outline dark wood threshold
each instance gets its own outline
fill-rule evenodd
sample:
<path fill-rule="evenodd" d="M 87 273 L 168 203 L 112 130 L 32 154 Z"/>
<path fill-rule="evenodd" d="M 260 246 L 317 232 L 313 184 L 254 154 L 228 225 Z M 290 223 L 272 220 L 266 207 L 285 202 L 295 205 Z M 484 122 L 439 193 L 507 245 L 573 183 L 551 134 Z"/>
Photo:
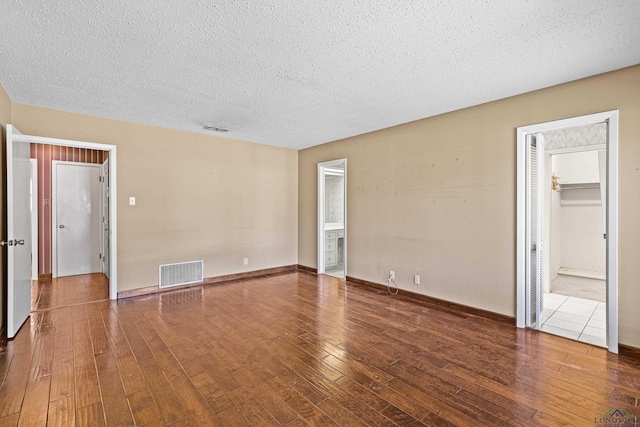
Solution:
<path fill-rule="evenodd" d="M 640 360 L 640 348 L 635 347 L 622 344 L 618 344 L 618 351 L 619 355 L 630 357 Z"/>
<path fill-rule="evenodd" d="M 317 274 L 317 268 L 310 267 L 302 265 L 297 265 L 297 269 L 300 271 L 313 274 Z"/>
<path fill-rule="evenodd" d="M 488 319 L 502 323 L 515 326 L 516 322 L 515 317 L 505 315 L 473 307 L 460 304 L 405 290 L 399 289 L 395 297 L 399 297 L 408 300 L 417 301 L 449 311 L 462 312 L 471 315 Z M 385 285 L 357 278 L 350 276 L 346 276 L 347 284 L 356 285 L 368 288 L 369 290 L 388 293 L 387 285 Z"/>
<path fill-rule="evenodd" d="M 227 282 L 244 279 L 275 275 L 298 271 L 298 265 L 285 266 L 258 270 L 226 275 L 205 278 L 202 282 L 165 288 L 161 288 L 158 286 L 153 286 L 118 292 L 117 299 L 129 298 L 139 296 L 178 290 L 211 284 Z"/>
<path fill-rule="evenodd" d="M 52 280 L 52 273 L 47 273 L 49 274 L 38 274 L 38 280 Z"/>

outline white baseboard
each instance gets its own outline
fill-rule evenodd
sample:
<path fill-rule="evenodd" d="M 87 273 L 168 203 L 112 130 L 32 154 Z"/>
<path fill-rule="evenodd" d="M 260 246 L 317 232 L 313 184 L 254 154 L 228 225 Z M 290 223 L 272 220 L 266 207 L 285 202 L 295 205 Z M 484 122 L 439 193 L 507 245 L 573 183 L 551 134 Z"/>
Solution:
<path fill-rule="evenodd" d="M 596 272 L 581 270 L 574 269 L 563 267 L 561 267 L 558 272 L 558 275 L 570 276 L 601 280 L 606 280 L 606 273 L 602 272 Z"/>

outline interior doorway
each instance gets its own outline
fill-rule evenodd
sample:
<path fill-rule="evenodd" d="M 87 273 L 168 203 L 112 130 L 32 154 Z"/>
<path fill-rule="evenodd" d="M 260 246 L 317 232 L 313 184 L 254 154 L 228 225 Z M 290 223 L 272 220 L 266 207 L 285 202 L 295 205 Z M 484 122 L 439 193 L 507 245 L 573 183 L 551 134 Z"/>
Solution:
<path fill-rule="evenodd" d="M 347 216 L 346 191 L 347 167 L 346 158 L 318 164 L 318 274 L 326 274 L 342 279 L 346 278 L 347 260 Z"/>
<path fill-rule="evenodd" d="M 101 249 L 108 252 L 101 255 L 102 260 L 100 264 L 99 271 L 106 268 L 106 271 L 102 271 L 108 279 L 108 299 L 117 299 L 117 204 L 116 157 L 117 153 L 116 146 L 105 144 L 28 135 L 17 135 L 12 138 L 32 145 L 46 146 L 58 151 L 50 160 L 57 159 L 62 159 L 70 161 L 89 161 L 96 164 L 103 172 L 100 179 L 102 183 L 99 187 L 98 197 L 100 201 L 96 208 L 105 215 L 103 225 L 98 224 L 98 230 L 101 231 L 99 240 Z M 38 233 L 42 239 L 44 234 L 43 218 L 39 218 Z M 78 158 L 77 152 L 84 153 L 88 156 L 94 156 L 89 160 L 81 155 Z M 105 153 L 99 160 L 95 158 L 97 152 Z M 51 199 L 44 201 L 49 209 L 51 208 Z M 38 162 L 38 168 L 42 169 L 42 162 Z M 104 200 L 108 200 L 108 205 L 103 205 Z M 52 239 L 50 232 L 48 238 Z M 42 185 L 50 185 L 49 182 Z M 40 263 L 45 262 L 41 258 Z"/>
<path fill-rule="evenodd" d="M 518 128 L 518 283 L 517 288 L 518 302 L 517 319 L 518 327 L 529 327 L 608 348 L 611 352 L 617 352 L 617 111 L 603 113 Z"/>

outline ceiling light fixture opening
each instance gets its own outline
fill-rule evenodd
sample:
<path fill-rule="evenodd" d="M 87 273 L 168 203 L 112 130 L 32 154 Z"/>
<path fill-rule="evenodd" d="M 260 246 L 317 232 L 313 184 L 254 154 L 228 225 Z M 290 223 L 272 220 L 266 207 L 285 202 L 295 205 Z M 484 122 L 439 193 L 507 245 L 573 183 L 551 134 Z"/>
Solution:
<path fill-rule="evenodd" d="M 206 130 L 218 132 L 227 132 L 230 130 L 228 129 L 213 125 L 205 124 L 203 127 L 204 130 Z"/>

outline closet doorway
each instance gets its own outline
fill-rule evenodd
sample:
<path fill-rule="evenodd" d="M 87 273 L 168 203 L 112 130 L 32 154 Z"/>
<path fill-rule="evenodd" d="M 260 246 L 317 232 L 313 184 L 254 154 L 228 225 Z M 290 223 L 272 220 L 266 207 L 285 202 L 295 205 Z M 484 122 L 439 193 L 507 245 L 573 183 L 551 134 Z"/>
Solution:
<path fill-rule="evenodd" d="M 608 348 L 612 352 L 618 352 L 617 308 L 617 111 L 596 114 L 517 128 L 518 152 L 517 308 L 517 327 L 528 327 Z"/>

